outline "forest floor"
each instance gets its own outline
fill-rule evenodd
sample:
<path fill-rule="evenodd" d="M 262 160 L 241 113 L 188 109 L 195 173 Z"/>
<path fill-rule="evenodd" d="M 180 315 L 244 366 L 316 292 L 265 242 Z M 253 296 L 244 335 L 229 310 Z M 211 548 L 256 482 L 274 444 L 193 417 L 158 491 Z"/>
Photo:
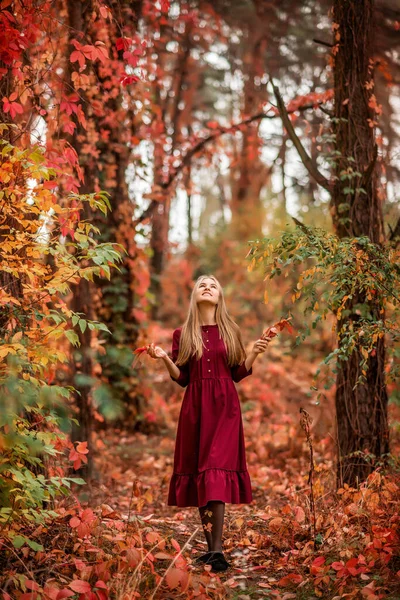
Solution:
<path fill-rule="evenodd" d="M 242 410 L 247 463 L 253 492 L 252 504 L 226 504 L 223 537 L 223 550 L 230 564 L 229 570 L 213 574 L 210 565 L 195 565 L 195 558 L 207 549 L 197 507 L 181 508 L 167 505 L 168 487 L 172 475 L 176 430 L 184 391 L 160 370 L 144 369 L 140 384 L 141 398 L 146 398 L 140 430 L 129 429 L 129 417 L 120 429 L 105 424 L 99 414 L 90 452 L 93 469 L 90 478 L 82 472 L 81 461 L 87 455 L 75 453 L 73 476 L 86 480 L 73 484 L 72 492 L 52 503 L 51 522 L 40 519 L 15 525 L 14 545 L 5 544 L 0 553 L 0 600 L 162 600 L 250 600 L 255 599 L 288 600 L 338 600 L 342 598 L 360 600 L 400 600 L 400 406 L 393 401 L 389 405 L 391 455 L 387 465 L 378 464 L 358 489 L 336 486 L 336 478 L 333 388 L 326 390 L 318 402 L 311 387 L 318 364 L 288 356 L 274 356 L 271 350 L 270 361 L 256 365 L 252 375 L 237 384 Z M 312 420 L 310 438 L 313 450 L 313 476 L 310 484 L 310 447 L 300 419 L 300 408 L 308 412 Z M 56 476 L 61 471 L 59 457 L 48 468 Z M 86 453 L 86 444 L 83 440 L 75 446 Z"/>
<path fill-rule="evenodd" d="M 400 600 L 399 520 L 398 516 L 400 477 L 397 463 L 387 470 L 378 469 L 367 481 L 361 492 L 345 486 L 336 493 L 333 431 L 331 422 L 332 396 L 325 398 L 325 406 L 319 408 L 308 397 L 310 364 L 299 365 L 287 375 L 286 366 L 271 363 L 261 379 L 248 377 L 238 384 L 245 433 L 247 462 L 252 484 L 253 500 L 249 505 L 226 504 L 223 537 L 223 550 L 231 566 L 223 573 L 212 573 L 209 566 L 194 565 L 194 558 L 207 550 L 197 507 L 182 508 L 167 506 L 168 485 L 172 472 L 176 425 L 184 390 L 163 381 L 159 390 L 170 400 L 162 406 L 163 427 L 159 428 L 150 412 L 148 434 L 114 429 L 96 436 L 95 475 L 92 484 L 78 494 L 82 503 L 87 500 L 90 506 L 101 506 L 105 517 L 133 525 L 137 538 L 147 549 L 150 569 L 144 569 L 132 597 L 151 598 L 155 586 L 154 573 L 165 577 L 154 598 L 233 598 L 243 600 L 258 598 L 297 599 L 382 598 Z M 313 531 L 313 512 L 310 508 L 310 488 L 308 481 L 310 462 L 309 447 L 299 421 L 299 406 L 311 411 L 314 419 L 313 440 L 314 459 L 313 490 L 315 498 L 315 535 Z M 392 432 L 392 454 L 398 457 L 400 409 L 392 404 L 389 409 Z"/>

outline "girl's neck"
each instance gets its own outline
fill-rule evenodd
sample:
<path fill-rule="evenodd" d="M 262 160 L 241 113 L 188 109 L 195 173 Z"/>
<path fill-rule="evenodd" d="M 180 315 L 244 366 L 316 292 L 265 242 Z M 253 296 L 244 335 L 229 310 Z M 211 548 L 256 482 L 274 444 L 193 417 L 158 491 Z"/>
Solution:
<path fill-rule="evenodd" d="M 200 324 L 203 326 L 207 326 L 216 325 L 215 314 L 214 310 L 212 313 L 208 313 L 202 314 L 200 313 L 199 318 L 200 316 Z"/>

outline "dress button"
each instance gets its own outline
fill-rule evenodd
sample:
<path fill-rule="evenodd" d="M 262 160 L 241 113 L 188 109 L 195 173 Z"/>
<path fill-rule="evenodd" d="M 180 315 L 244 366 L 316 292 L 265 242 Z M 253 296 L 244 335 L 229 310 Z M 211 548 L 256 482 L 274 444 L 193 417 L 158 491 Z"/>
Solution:
<path fill-rule="evenodd" d="M 209 342 L 208 338 L 206 341 Z"/>
<path fill-rule="evenodd" d="M 209 357 L 207 360 L 210 361 Z"/>
<path fill-rule="evenodd" d="M 208 371 L 209 372 L 211 372 L 210 368 Z"/>

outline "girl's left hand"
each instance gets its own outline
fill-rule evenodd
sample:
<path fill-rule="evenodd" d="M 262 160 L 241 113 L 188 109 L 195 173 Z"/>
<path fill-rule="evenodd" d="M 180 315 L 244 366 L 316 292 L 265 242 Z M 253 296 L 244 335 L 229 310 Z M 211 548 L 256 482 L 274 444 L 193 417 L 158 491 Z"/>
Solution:
<path fill-rule="evenodd" d="M 270 338 L 260 338 L 260 339 L 256 341 L 252 349 L 253 353 L 258 354 L 265 352 L 267 348 L 270 341 Z"/>

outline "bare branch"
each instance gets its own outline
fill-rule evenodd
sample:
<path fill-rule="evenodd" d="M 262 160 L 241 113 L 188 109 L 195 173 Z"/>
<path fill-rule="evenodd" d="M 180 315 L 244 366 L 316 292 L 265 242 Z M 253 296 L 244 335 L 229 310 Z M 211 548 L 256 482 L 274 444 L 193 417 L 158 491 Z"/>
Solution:
<path fill-rule="evenodd" d="M 390 232 L 389 241 L 395 241 L 395 247 L 397 247 L 400 242 L 400 217 L 398 217 L 398 220 L 393 230 L 389 223 L 389 228 Z"/>
<path fill-rule="evenodd" d="M 334 45 L 328 42 L 315 38 L 314 37 L 312 41 L 318 44 L 320 44 L 329 47 L 333 47 Z"/>
<path fill-rule="evenodd" d="M 302 144 L 294 129 L 293 125 L 290 119 L 279 90 L 275 85 L 271 77 L 270 81 L 272 85 L 278 108 L 283 124 L 291 140 L 296 148 L 302 162 L 309 173 L 315 180 L 320 185 L 325 189 L 330 192 L 331 188 L 328 180 L 321 174 Z"/>
<path fill-rule="evenodd" d="M 331 111 L 327 109 L 321 105 L 320 104 L 319 108 L 322 112 L 326 114 L 331 118 L 333 118 L 335 116 L 333 111 Z"/>

